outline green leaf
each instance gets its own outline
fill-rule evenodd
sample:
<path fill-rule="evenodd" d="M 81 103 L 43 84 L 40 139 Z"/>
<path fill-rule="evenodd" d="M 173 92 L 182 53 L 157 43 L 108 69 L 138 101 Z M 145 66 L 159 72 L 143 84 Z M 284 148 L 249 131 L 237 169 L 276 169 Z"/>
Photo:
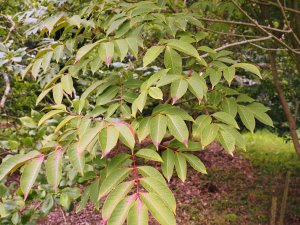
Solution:
<path fill-rule="evenodd" d="M 178 177 L 184 182 L 186 180 L 187 168 L 186 160 L 183 154 L 181 153 L 177 153 L 176 151 L 175 156 L 175 167 Z"/>
<path fill-rule="evenodd" d="M 228 83 L 230 85 L 233 79 L 234 79 L 235 73 L 235 68 L 233 67 L 226 67 L 225 69 L 224 67 L 223 74 L 223 75 L 225 79 Z"/>
<path fill-rule="evenodd" d="M 160 99 L 163 100 L 163 94 L 160 88 L 156 87 L 150 87 L 149 90 L 149 94 L 152 98 L 156 99 Z"/>
<path fill-rule="evenodd" d="M 103 124 L 101 122 L 94 127 L 87 129 L 86 131 L 80 139 L 77 146 L 78 150 L 79 153 L 83 152 L 92 141 L 99 133 L 103 128 Z"/>
<path fill-rule="evenodd" d="M 137 131 L 137 135 L 140 143 L 150 134 L 150 125 L 151 117 L 145 117 L 147 118 L 143 118 L 140 123 Z"/>
<path fill-rule="evenodd" d="M 19 119 L 24 126 L 30 128 L 36 128 L 37 126 L 36 122 L 31 118 L 27 116 L 23 117 L 19 118 Z"/>
<path fill-rule="evenodd" d="M 157 82 L 156 86 L 159 87 L 164 86 L 173 82 L 182 78 L 182 75 L 167 75 L 169 74 L 162 76 L 158 82 Z"/>
<path fill-rule="evenodd" d="M 180 55 L 174 50 L 170 47 L 166 47 L 166 50 L 164 56 L 164 64 L 166 68 L 170 68 L 169 73 L 172 74 L 177 74 L 181 75 L 182 73 L 182 59 Z"/>
<path fill-rule="evenodd" d="M 246 63 L 237 63 L 233 65 L 232 66 L 232 67 L 239 68 L 241 68 L 252 73 L 253 73 L 262 79 L 259 69 L 254 65 Z"/>
<path fill-rule="evenodd" d="M 136 38 L 131 38 L 132 37 L 124 39 L 126 40 L 127 44 L 128 45 L 130 50 L 136 59 L 137 57 L 138 59 L 138 43 Z"/>
<path fill-rule="evenodd" d="M 208 125 L 211 124 L 212 120 L 212 117 L 209 115 L 202 115 L 198 117 L 197 117 L 194 124 L 193 125 L 192 130 L 193 130 L 192 134 L 193 132 L 193 137 L 198 138 L 196 139 L 200 139 L 204 128 Z"/>
<path fill-rule="evenodd" d="M 193 75 L 188 79 L 187 80 L 189 86 L 188 87 L 191 92 L 196 96 L 199 101 L 203 99 L 204 96 L 207 91 L 207 87 L 205 82 L 203 78 L 202 78 L 198 75 L 194 74 L 196 75 Z"/>
<path fill-rule="evenodd" d="M 119 131 L 115 126 L 111 125 L 112 126 L 107 126 L 106 128 L 102 129 L 99 135 L 99 140 L 100 146 L 102 150 L 102 157 L 106 156 L 116 145 L 119 138 Z"/>
<path fill-rule="evenodd" d="M 204 174 L 207 174 L 206 168 L 204 164 L 202 162 L 197 156 L 190 154 L 183 153 L 183 155 L 187 160 L 192 167 L 193 168 L 197 171 Z"/>
<path fill-rule="evenodd" d="M 80 48 L 77 53 L 75 59 L 75 63 L 79 61 L 79 60 L 85 56 L 96 47 L 99 43 L 100 42 L 94 42 L 96 43 L 88 44 Z"/>
<path fill-rule="evenodd" d="M 164 202 L 175 215 L 176 212 L 176 202 L 175 198 L 173 194 L 167 186 L 166 184 L 162 183 L 158 180 L 154 178 L 150 177 L 146 177 L 148 178 L 144 178 L 140 179 L 140 181 L 143 187 L 150 193 L 156 193 Z"/>
<path fill-rule="evenodd" d="M 39 71 L 41 67 L 43 58 L 41 58 L 37 59 L 33 64 L 32 69 L 31 73 L 32 71 L 32 76 L 36 79 L 38 77 Z"/>
<path fill-rule="evenodd" d="M 124 18 L 123 18 L 113 21 L 110 25 L 106 32 L 106 36 L 107 36 L 111 33 L 118 29 L 127 19 L 126 17 Z"/>
<path fill-rule="evenodd" d="M 135 99 L 132 105 L 132 113 L 135 118 L 137 110 L 138 109 L 141 113 L 142 111 L 145 106 L 147 98 L 147 92 L 143 92 L 138 96 L 139 97 Z"/>
<path fill-rule="evenodd" d="M 61 58 L 63 58 L 64 49 L 64 45 L 59 45 L 56 47 L 55 48 L 53 52 L 53 59 L 56 60 L 57 64 Z"/>
<path fill-rule="evenodd" d="M 130 196 L 129 196 L 124 199 L 117 205 L 110 218 L 108 221 L 107 225 L 123 225 L 128 215 L 130 209 L 132 205 L 135 201 L 136 200 L 136 196 L 134 195 Z"/>
<path fill-rule="evenodd" d="M 131 208 L 128 214 L 127 223 L 129 225 L 148 225 L 148 210 L 146 206 L 138 199 L 137 199 L 133 206 Z"/>
<path fill-rule="evenodd" d="M 222 107 L 223 111 L 227 112 L 229 114 L 234 117 L 236 116 L 237 112 L 237 104 L 235 100 L 236 99 L 230 98 L 224 98 L 226 99 L 222 101 Z"/>
<path fill-rule="evenodd" d="M 175 49 L 182 52 L 186 54 L 194 57 L 200 59 L 199 53 L 198 52 L 194 46 L 189 43 L 186 42 L 181 40 L 171 39 L 173 40 L 168 41 L 167 45 L 174 49 Z"/>
<path fill-rule="evenodd" d="M 40 153 L 36 151 L 32 151 L 24 155 L 22 154 L 11 156 L 9 158 L 2 160 L 2 162 L 0 166 L 0 180 L 1 180 L 10 172 L 14 169 L 18 168 L 20 166 L 25 162 L 40 155 Z"/>
<path fill-rule="evenodd" d="M 76 213 L 78 213 L 83 210 L 86 206 L 88 202 L 90 196 L 91 186 L 87 186 L 89 187 L 86 187 L 81 197 L 81 199 L 76 208 Z"/>
<path fill-rule="evenodd" d="M 153 193 L 142 193 L 140 196 L 140 197 L 142 201 L 147 207 L 150 211 L 154 218 L 162 225 L 176 225 L 176 221 L 174 216 L 172 212 L 165 204 L 157 194 Z"/>
<path fill-rule="evenodd" d="M 46 165 L 46 175 L 48 183 L 52 185 L 55 191 L 57 192 L 58 186 L 60 181 L 62 177 L 62 159 L 63 153 L 61 149 L 58 149 L 53 152 L 50 153 L 47 158 Z"/>
<path fill-rule="evenodd" d="M 57 105 L 61 104 L 63 97 L 63 90 L 62 85 L 63 84 L 59 83 L 55 85 L 54 84 L 52 91 L 53 93 L 53 97 L 54 101 Z"/>
<path fill-rule="evenodd" d="M 239 129 L 239 127 L 233 116 L 229 114 L 226 112 L 217 112 L 211 115 L 213 116 L 213 117 L 222 122 L 232 126 L 238 129 Z"/>
<path fill-rule="evenodd" d="M 187 146 L 188 143 L 189 133 L 188 129 L 184 121 L 180 116 L 167 114 L 168 124 L 168 128 L 171 134 L 179 141 L 183 143 Z"/>
<path fill-rule="evenodd" d="M 100 57 L 105 63 L 107 65 L 111 64 L 112 58 L 113 60 L 114 52 L 114 46 L 113 42 L 104 42 L 106 43 L 102 43 L 99 48 L 99 55 Z"/>
<path fill-rule="evenodd" d="M 143 59 L 143 67 L 145 67 L 154 61 L 160 54 L 164 49 L 166 47 L 162 46 L 152 46 L 146 53 Z"/>
<path fill-rule="evenodd" d="M 116 125 L 119 130 L 119 137 L 122 143 L 128 147 L 132 150 L 134 149 L 135 143 L 135 138 L 133 129 L 127 125 L 119 123 Z"/>
<path fill-rule="evenodd" d="M 203 130 L 200 135 L 201 136 L 201 140 L 202 148 L 204 148 L 216 139 L 218 133 L 219 127 L 217 125 L 213 124 L 208 124 Z"/>
<path fill-rule="evenodd" d="M 113 171 L 105 178 L 101 184 L 99 191 L 98 198 L 98 200 L 105 196 L 128 176 L 132 169 L 130 168 L 119 168 L 121 169 L 116 169 Z"/>
<path fill-rule="evenodd" d="M 78 149 L 77 144 L 74 144 L 70 146 L 67 152 L 69 159 L 72 165 L 76 170 L 77 171 L 83 176 L 84 174 L 85 159 L 84 154 L 83 152 L 79 152 Z"/>
<path fill-rule="evenodd" d="M 167 124 L 167 118 L 163 115 L 159 114 L 157 115 L 151 119 L 150 124 L 150 135 L 154 145 L 155 145 L 157 149 L 163 138 L 166 132 Z"/>
<path fill-rule="evenodd" d="M 147 90 L 148 89 L 163 76 L 166 75 L 169 70 L 170 69 L 163 69 L 165 70 L 161 70 L 157 72 L 150 76 L 150 78 L 144 82 L 141 86 L 141 88 L 140 86 L 142 92 Z"/>
<path fill-rule="evenodd" d="M 37 177 L 44 159 L 44 155 L 42 155 L 38 157 L 31 160 L 28 164 L 24 166 L 24 169 L 20 179 L 20 187 L 22 191 L 24 194 L 24 199 L 27 199 L 27 197 Z"/>
<path fill-rule="evenodd" d="M 52 110 L 50 111 L 43 116 L 40 120 L 38 124 L 38 126 L 42 125 L 43 123 L 51 118 L 56 115 L 65 111 L 61 110 Z"/>
<path fill-rule="evenodd" d="M 102 208 L 102 216 L 103 220 L 107 221 L 110 217 L 118 204 L 129 192 L 132 188 L 134 184 L 134 181 L 128 181 L 130 182 L 125 182 L 120 184 L 110 193 L 106 199 L 104 204 Z"/>
<path fill-rule="evenodd" d="M 62 87 L 65 92 L 69 95 L 72 95 L 73 87 L 73 83 L 72 76 L 69 74 L 65 74 L 67 75 L 62 75 L 61 80 Z"/>
<path fill-rule="evenodd" d="M 143 158 L 148 160 L 159 161 L 157 162 L 162 162 L 162 160 L 159 154 L 152 149 L 142 148 L 144 149 L 140 149 L 135 155 L 138 157 Z"/>
<path fill-rule="evenodd" d="M 41 100 L 53 89 L 51 88 L 49 88 L 41 92 L 39 96 L 37 97 L 36 101 L 36 105 L 38 105 Z"/>
<path fill-rule="evenodd" d="M 175 164 L 175 156 L 173 151 L 169 149 L 168 149 L 163 152 L 162 157 L 163 162 L 162 165 L 162 171 L 164 175 L 168 181 L 169 182 L 173 174 L 173 172 Z"/>
<path fill-rule="evenodd" d="M 128 52 L 128 45 L 126 41 L 127 40 L 121 39 L 117 40 L 115 42 L 115 47 L 117 52 L 118 52 L 120 59 L 120 61 L 123 61 Z"/>
<path fill-rule="evenodd" d="M 223 74 L 219 71 L 213 70 L 212 69 L 210 73 L 209 71 L 210 79 L 210 81 L 212 85 L 212 89 L 213 88 L 220 82 L 222 75 Z"/>
<path fill-rule="evenodd" d="M 185 94 L 188 88 L 188 82 L 186 80 L 180 79 L 181 80 L 177 80 L 173 82 L 172 81 L 170 92 L 172 99 L 172 104 L 173 104 Z"/>
<path fill-rule="evenodd" d="M 238 112 L 241 119 L 246 128 L 252 132 L 253 133 L 255 126 L 255 119 L 252 110 L 248 109 L 246 106 L 238 105 Z"/>
<path fill-rule="evenodd" d="M 102 84 L 106 82 L 107 81 L 101 80 L 99 80 L 95 82 L 85 90 L 81 96 L 81 99 L 85 99 L 86 98 L 98 87 Z"/>
<path fill-rule="evenodd" d="M 70 115 L 66 117 L 57 125 L 57 126 L 54 131 L 54 133 L 56 133 L 64 126 L 70 121 L 78 116 L 74 116 Z"/>
<path fill-rule="evenodd" d="M 233 150 L 234 152 L 235 146 L 235 138 L 230 134 L 232 133 L 222 130 L 218 133 L 220 134 L 219 136 L 219 140 L 221 144 L 224 148 L 227 151 L 232 155 Z"/>
<path fill-rule="evenodd" d="M 258 103 L 258 104 L 253 103 L 247 106 L 247 108 L 251 110 L 255 117 L 257 119 L 261 122 L 269 126 L 274 127 L 272 119 L 271 119 L 267 113 L 265 113 L 265 109 L 264 106 L 260 106 L 262 105 Z"/>
<path fill-rule="evenodd" d="M 165 184 L 166 184 L 166 182 L 164 178 L 160 172 L 156 169 L 154 167 L 148 166 L 139 166 L 138 169 L 139 173 L 144 177 L 152 177 L 156 179 Z"/>
<path fill-rule="evenodd" d="M 45 54 L 44 54 L 42 62 L 42 68 L 44 72 L 46 72 L 49 66 L 53 55 L 53 51 L 49 51 Z"/>

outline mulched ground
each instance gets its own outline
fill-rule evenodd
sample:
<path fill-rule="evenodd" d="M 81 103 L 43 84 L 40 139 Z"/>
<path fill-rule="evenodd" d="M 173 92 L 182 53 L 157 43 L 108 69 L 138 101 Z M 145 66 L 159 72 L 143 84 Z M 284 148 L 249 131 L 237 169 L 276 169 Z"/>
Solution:
<path fill-rule="evenodd" d="M 272 190 L 277 190 L 278 193 L 282 193 L 282 183 L 284 183 L 284 176 L 265 174 L 256 169 L 254 169 L 249 161 L 236 153 L 232 156 L 228 155 L 218 145 L 214 144 L 209 147 L 211 149 L 200 152 L 199 156 L 208 168 L 208 175 L 202 175 L 192 170 L 189 170 L 187 179 L 184 183 L 174 177 L 169 184 L 175 195 L 177 202 L 177 225 L 206 225 L 215 224 L 219 225 L 234 224 L 242 225 L 255 224 L 269 224 L 269 220 L 271 196 Z M 64 212 L 61 208 L 57 207 L 43 219 L 39 221 L 38 225 L 61 225 L 65 224 L 80 225 L 101 225 L 101 216 L 99 212 L 95 211 L 92 205 L 88 204 L 86 208 L 79 213 L 71 212 Z M 298 177 L 292 176 L 289 194 L 288 206 L 286 211 L 285 224 L 290 225 L 300 225 L 300 178 L 298 173 Z M 151 225 L 158 224 L 151 218 Z"/>

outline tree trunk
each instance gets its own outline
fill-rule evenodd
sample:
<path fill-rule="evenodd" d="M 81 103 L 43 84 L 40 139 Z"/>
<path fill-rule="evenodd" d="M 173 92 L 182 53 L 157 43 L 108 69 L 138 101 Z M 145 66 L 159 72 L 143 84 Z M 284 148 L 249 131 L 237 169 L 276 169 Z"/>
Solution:
<path fill-rule="evenodd" d="M 274 52 L 269 52 L 269 55 L 271 66 L 272 75 L 275 88 L 281 104 L 288 123 L 293 144 L 296 152 L 300 160 L 300 144 L 297 133 L 296 128 L 296 124 L 293 116 L 290 109 L 287 101 L 284 95 L 279 76 L 278 77 L 278 72 L 276 64 L 276 53 Z"/>

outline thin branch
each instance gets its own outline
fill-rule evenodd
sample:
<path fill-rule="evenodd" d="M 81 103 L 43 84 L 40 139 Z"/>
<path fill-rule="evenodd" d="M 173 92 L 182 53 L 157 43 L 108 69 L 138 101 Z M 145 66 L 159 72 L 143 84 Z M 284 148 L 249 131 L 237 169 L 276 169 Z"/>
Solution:
<path fill-rule="evenodd" d="M 225 20 L 218 19 L 202 18 L 198 18 L 198 19 L 209 22 L 221 23 L 230 24 L 239 25 L 255 27 L 257 26 L 256 24 L 252 23 L 243 22 L 239 21 Z M 290 30 L 284 30 L 267 26 L 261 25 L 260 26 L 267 30 L 270 30 L 283 33 L 289 33 L 292 31 Z"/>
<path fill-rule="evenodd" d="M 9 30 L 8 29 L 8 33 L 4 41 L 2 42 L 6 43 L 9 39 L 12 31 L 15 29 L 16 25 L 14 21 L 13 21 L 11 16 L 2 14 L 0 14 L 0 16 L 6 18 L 11 24 L 11 26 Z"/>
<path fill-rule="evenodd" d="M 279 6 L 283 17 L 286 25 L 287 25 L 288 29 L 292 31 L 291 32 L 295 39 L 298 43 L 300 46 L 300 41 L 299 39 L 293 30 L 290 25 L 290 21 L 288 19 L 283 6 L 279 0 L 277 0 Z"/>
<path fill-rule="evenodd" d="M 279 7 L 278 4 L 277 4 L 274 2 L 268 2 L 253 0 L 249 0 L 251 1 L 258 4 L 265 5 L 272 5 L 278 7 Z M 287 7 L 283 7 L 284 9 L 284 10 L 299 14 L 300 14 L 300 11 L 292 8 Z"/>
<path fill-rule="evenodd" d="M 243 37 L 254 38 L 258 38 L 262 36 L 247 35 L 232 33 L 228 32 L 224 32 L 216 31 L 211 29 L 205 28 L 201 28 L 204 30 L 218 34 L 229 36 Z"/>
<path fill-rule="evenodd" d="M 4 93 L 1 100 L 0 105 L 0 110 L 1 112 L 3 108 L 4 110 L 5 103 L 10 90 L 10 83 L 9 79 L 8 74 L 4 72 L 3 75 L 4 80 L 5 84 L 5 88 Z"/>
<path fill-rule="evenodd" d="M 263 27 L 254 19 L 243 9 L 241 7 L 235 0 L 231 0 L 234 5 L 247 17 L 250 21 L 256 25 L 256 27 L 269 36 L 271 36 L 275 41 L 284 46 L 292 52 L 296 54 L 300 54 L 300 52 L 292 48 L 287 44 L 278 38 L 268 31 Z"/>
<path fill-rule="evenodd" d="M 268 36 L 264 37 L 255 39 L 246 40 L 238 42 L 234 42 L 234 43 L 227 44 L 216 49 L 213 49 L 216 51 L 220 51 L 230 47 L 246 44 L 254 42 L 262 41 L 272 39 L 272 36 Z M 203 57 L 203 58 L 209 56 L 209 54 L 207 53 L 200 56 Z"/>
<path fill-rule="evenodd" d="M 290 51 L 286 48 L 266 48 L 257 44 L 253 43 L 249 43 L 255 47 L 259 48 L 265 51 Z"/>

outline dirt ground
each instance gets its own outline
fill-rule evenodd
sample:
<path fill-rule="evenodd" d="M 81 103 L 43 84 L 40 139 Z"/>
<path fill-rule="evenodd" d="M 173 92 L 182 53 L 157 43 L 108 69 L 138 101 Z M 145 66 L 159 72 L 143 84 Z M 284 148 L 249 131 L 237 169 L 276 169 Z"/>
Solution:
<path fill-rule="evenodd" d="M 176 216 L 178 225 L 208 225 L 212 224 L 221 225 L 225 224 L 250 225 L 269 224 L 272 193 L 277 196 L 279 206 L 280 206 L 285 176 L 281 174 L 267 174 L 253 167 L 250 161 L 242 157 L 240 154 L 236 153 L 233 156 L 227 155 L 218 145 L 214 144 L 209 148 L 211 149 L 200 152 L 199 156 L 207 167 L 208 171 L 207 175 L 200 174 L 191 169 L 189 170 L 187 179 L 184 183 L 174 176 L 170 183 L 170 187 L 175 194 L 177 202 L 177 214 Z M 77 225 L 102 225 L 100 212 L 95 211 L 92 205 L 88 204 L 86 208 L 79 213 L 71 212 L 64 212 L 61 208 L 57 207 L 43 219 L 39 221 L 38 225 L 60 225 L 64 224 Z M 285 225 L 300 225 L 300 175 L 292 174 L 289 190 L 288 204 L 285 217 Z M 150 218 L 150 224 L 157 224 L 153 218 Z"/>

